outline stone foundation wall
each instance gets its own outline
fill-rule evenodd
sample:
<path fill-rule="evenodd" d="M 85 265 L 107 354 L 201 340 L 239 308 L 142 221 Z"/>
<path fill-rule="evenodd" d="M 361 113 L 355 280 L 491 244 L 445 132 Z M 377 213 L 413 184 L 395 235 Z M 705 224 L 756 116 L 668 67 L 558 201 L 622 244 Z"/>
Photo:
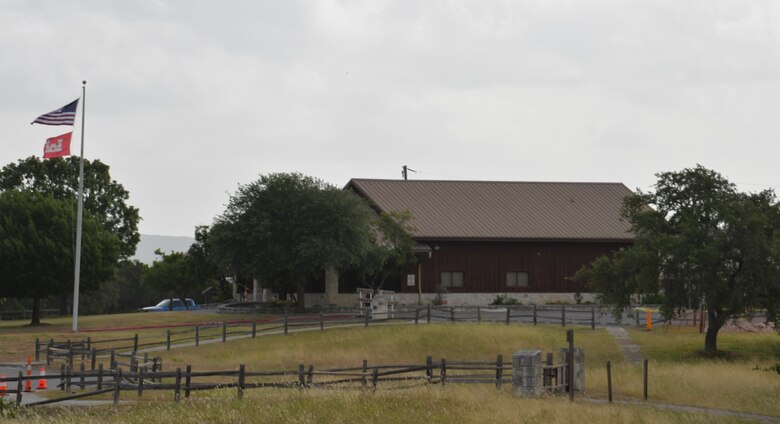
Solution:
<path fill-rule="evenodd" d="M 443 295 L 445 304 L 450 306 L 483 305 L 491 304 L 498 295 L 506 295 L 507 299 L 517 299 L 518 303 L 523 305 L 556 303 L 575 304 L 575 293 L 448 293 Z M 306 301 L 306 307 L 312 307 L 333 305 L 341 307 L 357 306 L 357 294 L 345 294 L 329 295 L 322 293 L 307 293 L 305 297 Z M 418 294 L 410 293 L 395 293 L 394 300 L 397 305 L 406 305 L 410 306 L 418 304 Z M 430 304 L 437 295 L 433 293 L 422 293 L 422 304 Z M 595 294 L 589 293 L 581 293 L 583 302 L 595 302 Z"/>

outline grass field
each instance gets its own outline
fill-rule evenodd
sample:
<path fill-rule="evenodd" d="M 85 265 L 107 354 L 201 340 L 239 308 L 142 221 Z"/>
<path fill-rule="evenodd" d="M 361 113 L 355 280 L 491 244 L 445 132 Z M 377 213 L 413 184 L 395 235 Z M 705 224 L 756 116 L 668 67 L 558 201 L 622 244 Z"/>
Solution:
<path fill-rule="evenodd" d="M 439 422 L 557 422 L 569 421 L 624 422 L 745 422 L 734 418 L 665 411 L 639 406 L 594 404 L 580 400 L 572 404 L 562 398 L 518 399 L 507 386 L 501 392 L 489 385 L 452 385 L 396 390 L 380 386 L 376 392 L 353 390 L 248 390 L 244 401 L 237 400 L 234 389 L 194 393 L 193 399 L 179 406 L 170 402 L 173 394 L 160 392 L 144 396 L 143 406 L 124 405 L 117 413 L 106 407 L 64 412 L 56 409 L 36 409 L 19 422 L 157 422 L 174 420 L 184 422 Z M 512 353 L 523 348 L 555 352 L 565 345 L 565 329 L 555 326 L 448 323 L 416 326 L 405 324 L 336 329 L 266 336 L 162 352 L 166 370 L 192 365 L 194 370 L 236 369 L 242 363 L 250 370 L 294 369 L 301 363 L 314 365 L 316 369 L 356 366 L 366 359 L 371 363 L 423 363 L 427 355 L 450 360 L 494 360 L 498 353 L 510 362 Z M 719 337 L 720 347 L 731 352 L 725 359 L 711 360 L 695 353 L 703 346 L 703 336 L 688 328 L 657 329 L 653 333 L 630 329 L 630 335 L 650 361 L 650 401 L 734 410 L 780 417 L 780 374 L 762 370 L 780 361 L 780 335 L 724 333 Z M 605 330 L 575 329 L 575 344 L 586 351 L 586 397 L 606 399 L 606 360 L 613 363 L 613 388 L 616 399 L 637 400 L 642 398 L 642 367 L 625 362 L 615 340 Z M 253 318 L 189 313 L 162 313 L 97 318 L 82 325 L 138 325 L 142 322 L 187 322 Z M 11 341 L 25 341 L 28 353 L 37 334 L 14 326 L 0 325 L 0 349 Z M 58 322 L 43 331 L 64 325 Z M 130 393 L 122 399 L 136 399 Z"/>
<path fill-rule="evenodd" d="M 131 330 L 104 332 L 92 332 L 88 330 L 100 329 L 108 327 L 138 327 L 165 324 L 176 324 L 202 322 L 213 322 L 262 319 L 270 317 L 266 315 L 236 314 L 223 314 L 200 312 L 159 312 L 155 313 L 134 313 L 79 317 L 79 333 L 71 332 L 71 317 L 43 318 L 43 325 L 38 327 L 30 327 L 27 321 L 0 321 L 0 362 L 23 362 L 27 356 L 34 353 L 34 342 L 36 337 L 43 341 L 50 339 L 61 340 L 67 339 L 81 340 L 91 336 L 95 340 L 133 337 L 136 333 L 145 341 L 158 341 L 165 340 L 165 329 Z"/>

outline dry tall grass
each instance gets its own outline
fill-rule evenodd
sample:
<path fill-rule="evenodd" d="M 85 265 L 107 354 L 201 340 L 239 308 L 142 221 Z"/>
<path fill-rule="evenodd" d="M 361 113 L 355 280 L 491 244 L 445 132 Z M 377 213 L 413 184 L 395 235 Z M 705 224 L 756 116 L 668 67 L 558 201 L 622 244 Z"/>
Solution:
<path fill-rule="evenodd" d="M 681 413 L 636 406 L 594 404 L 580 401 L 572 403 L 562 398 L 522 399 L 513 395 L 507 390 L 499 392 L 491 388 L 475 386 L 451 386 L 385 391 L 263 390 L 248 391 L 243 400 L 238 400 L 232 390 L 212 392 L 195 400 L 174 404 L 170 402 L 122 406 L 116 413 L 109 406 L 64 412 L 48 409 L 38 409 L 19 419 L 19 423 L 87 424 L 108 422 L 145 424 L 154 423 L 367 423 L 399 424 L 416 423 L 540 423 L 544 424 L 564 422 L 611 423 L 734 423 L 751 421 L 703 414 Z"/>

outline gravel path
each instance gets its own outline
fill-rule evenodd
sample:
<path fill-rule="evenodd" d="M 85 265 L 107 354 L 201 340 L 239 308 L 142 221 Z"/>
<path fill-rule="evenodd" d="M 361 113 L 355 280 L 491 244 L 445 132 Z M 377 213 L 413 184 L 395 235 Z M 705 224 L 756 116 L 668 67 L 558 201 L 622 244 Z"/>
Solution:
<path fill-rule="evenodd" d="M 640 352 L 640 347 L 632 341 L 627 331 L 623 327 L 609 326 L 605 328 L 616 340 L 622 352 L 625 359 L 629 362 L 635 364 L 642 364 L 645 359 L 644 355 Z"/>

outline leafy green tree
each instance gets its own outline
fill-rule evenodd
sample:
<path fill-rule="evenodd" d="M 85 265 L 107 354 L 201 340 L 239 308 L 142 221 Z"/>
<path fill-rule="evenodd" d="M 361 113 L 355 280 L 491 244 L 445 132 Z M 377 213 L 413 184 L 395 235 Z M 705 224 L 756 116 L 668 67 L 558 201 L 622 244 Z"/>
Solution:
<path fill-rule="evenodd" d="M 135 311 L 142 307 L 156 304 L 160 299 L 160 295 L 155 291 L 149 290 L 142 285 L 142 277 L 148 266 L 136 260 L 121 260 L 117 266 L 114 278 L 101 282 L 100 290 L 92 291 L 80 297 L 80 307 L 79 312 L 83 314 L 100 314 L 130 312 Z"/>
<path fill-rule="evenodd" d="M 634 245 L 610 257 L 601 257 L 577 273 L 575 279 L 588 282 L 590 288 L 597 292 L 601 302 L 612 305 L 618 312 L 628 306 L 635 295 L 663 293 L 663 313 L 668 316 L 684 308 L 695 308 L 703 302 L 708 318 L 708 327 L 705 338 L 705 353 L 717 353 L 717 333 L 728 320 L 756 308 L 767 308 L 773 318 L 780 304 L 780 210 L 771 190 L 751 194 L 738 192 L 733 184 L 716 172 L 697 165 L 696 168 L 658 174 L 654 192 L 639 192 L 625 199 L 622 215 L 631 223 L 636 239 Z"/>
<path fill-rule="evenodd" d="M 140 218 L 138 209 L 127 204 L 129 193 L 121 184 L 110 178 L 109 166 L 98 160 L 91 161 L 84 159 L 84 209 L 89 212 L 109 231 L 117 236 L 120 241 L 120 257 L 126 259 L 133 255 L 140 238 L 137 227 Z M 78 189 L 79 157 L 71 156 L 66 158 L 42 159 L 31 157 L 7 165 L 0 170 L 0 191 L 17 190 L 34 192 L 48 195 L 56 199 L 76 201 Z"/>
<path fill-rule="evenodd" d="M 158 249 L 154 252 L 160 256 L 160 260 L 156 260 L 147 271 L 144 277 L 144 283 L 147 287 L 152 288 L 167 296 L 174 296 L 183 300 L 190 296 L 202 283 L 203 279 L 193 273 L 193 268 L 190 256 L 184 252 L 176 252 L 164 253 Z"/>
<path fill-rule="evenodd" d="M 73 289 L 74 240 L 73 223 L 74 213 L 70 202 L 53 198 L 47 195 L 26 191 L 5 191 L 0 194 L 0 296 L 15 297 L 28 297 L 33 299 L 32 325 L 40 325 L 40 300 L 46 296 L 67 294 Z M 105 230 L 91 214 L 85 213 L 83 223 L 81 284 L 80 289 L 85 292 L 97 288 L 100 282 L 111 277 L 119 254 L 119 242 L 115 235 Z"/>
<path fill-rule="evenodd" d="M 210 240 L 210 230 L 208 226 L 197 226 L 194 233 L 195 243 L 192 244 L 187 253 L 190 259 L 191 272 L 203 280 L 205 286 L 210 286 L 219 288 L 223 298 L 231 298 L 232 292 L 227 276 L 231 275 L 231 272 L 222 268 L 213 253 L 212 244 Z"/>
<path fill-rule="evenodd" d="M 411 215 L 410 211 L 398 212 L 381 212 L 373 225 L 375 234 L 371 247 L 366 254 L 360 266 L 363 285 L 374 290 L 381 289 L 390 275 L 398 275 L 406 265 L 417 261 L 413 250 L 416 243 L 412 238 L 413 228 L 410 223 Z"/>
<path fill-rule="evenodd" d="M 211 231 L 213 247 L 219 261 L 225 268 L 234 270 L 237 274 L 254 276 L 264 285 L 286 293 L 296 293 L 297 309 L 303 311 L 306 280 L 330 268 L 341 269 L 360 263 L 371 248 L 373 241 L 372 223 L 376 215 L 363 200 L 352 193 L 327 184 L 320 180 L 295 173 L 279 173 L 260 176 L 255 182 L 240 186 L 236 194 L 232 195 L 224 213 L 216 219 Z"/>

